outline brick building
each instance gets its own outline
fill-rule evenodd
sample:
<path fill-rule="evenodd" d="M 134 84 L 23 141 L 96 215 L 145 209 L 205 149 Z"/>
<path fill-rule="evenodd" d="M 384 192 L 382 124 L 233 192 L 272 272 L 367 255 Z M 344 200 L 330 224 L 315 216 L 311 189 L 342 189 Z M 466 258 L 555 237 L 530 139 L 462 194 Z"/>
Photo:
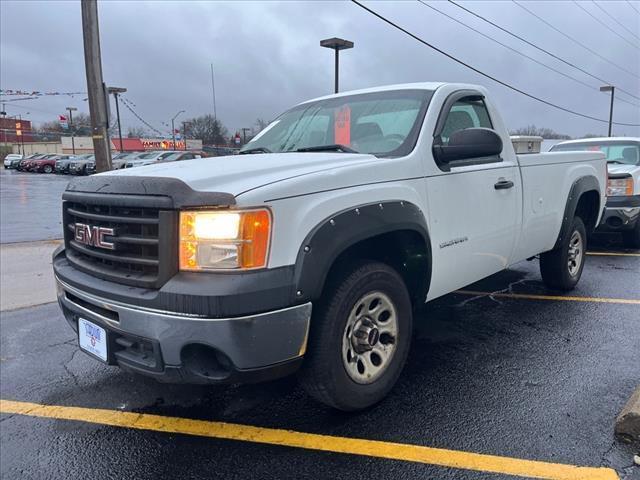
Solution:
<path fill-rule="evenodd" d="M 9 144 L 18 143 L 28 143 L 33 141 L 32 128 L 30 120 L 22 120 L 12 117 L 0 117 L 0 143 L 4 144 L 11 143 Z"/>

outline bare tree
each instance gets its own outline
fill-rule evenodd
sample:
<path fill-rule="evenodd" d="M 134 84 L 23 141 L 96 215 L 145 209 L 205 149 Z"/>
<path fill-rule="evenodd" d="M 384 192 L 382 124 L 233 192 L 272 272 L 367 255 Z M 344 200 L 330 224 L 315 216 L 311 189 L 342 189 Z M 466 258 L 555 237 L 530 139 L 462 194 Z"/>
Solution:
<path fill-rule="evenodd" d="M 269 123 L 269 122 L 261 118 L 257 118 L 255 122 L 253 131 L 253 135 L 255 135 L 261 131 L 265 128 L 266 128 Z"/>
<path fill-rule="evenodd" d="M 142 127 L 128 127 L 126 137 L 129 138 L 142 138 L 147 136 L 147 134 L 146 130 Z"/>
<path fill-rule="evenodd" d="M 184 121 L 184 130 L 185 138 L 201 139 L 204 145 L 227 144 L 226 139 L 228 135 L 228 131 L 227 130 L 218 119 L 209 114 Z"/>
<path fill-rule="evenodd" d="M 538 136 L 547 139 L 570 139 L 571 137 L 567 135 L 558 133 L 549 128 L 539 128 L 534 125 L 530 125 L 525 127 L 519 128 L 510 132 L 511 135 Z"/>

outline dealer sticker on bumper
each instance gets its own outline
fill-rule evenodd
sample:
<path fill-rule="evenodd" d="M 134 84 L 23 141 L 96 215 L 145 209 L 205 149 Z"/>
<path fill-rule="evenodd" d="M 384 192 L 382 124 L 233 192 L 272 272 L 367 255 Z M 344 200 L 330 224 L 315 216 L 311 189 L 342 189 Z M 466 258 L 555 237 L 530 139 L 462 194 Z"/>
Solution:
<path fill-rule="evenodd" d="M 79 318 L 78 323 L 79 344 L 80 348 L 96 356 L 106 362 L 107 360 L 107 345 L 106 330 L 82 318 Z"/>

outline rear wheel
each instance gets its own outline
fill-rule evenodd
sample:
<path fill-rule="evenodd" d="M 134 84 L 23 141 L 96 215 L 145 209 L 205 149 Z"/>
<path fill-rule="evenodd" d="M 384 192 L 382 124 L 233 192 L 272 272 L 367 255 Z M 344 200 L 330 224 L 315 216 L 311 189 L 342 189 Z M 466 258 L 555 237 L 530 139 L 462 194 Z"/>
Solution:
<path fill-rule="evenodd" d="M 580 217 L 574 217 L 569 233 L 558 248 L 540 255 L 540 268 L 543 281 L 548 287 L 565 291 L 572 290 L 578 282 L 581 276 L 584 264 L 587 242 L 586 230 L 583 222 Z"/>
<path fill-rule="evenodd" d="M 53 167 L 50 165 L 45 165 L 43 168 L 44 173 L 51 174 L 53 170 Z"/>
<path fill-rule="evenodd" d="M 378 402 L 392 389 L 402 370 L 408 353 L 412 329 L 412 310 L 409 294 L 402 278 L 394 269 L 383 263 L 369 261 L 357 263 L 331 282 L 322 301 L 314 314 L 311 327 L 308 350 L 300 375 L 301 383 L 310 395 L 324 404 L 345 411 L 364 409 Z"/>
<path fill-rule="evenodd" d="M 623 232 L 623 240 L 626 247 L 636 249 L 640 249 L 640 219 L 638 219 L 634 229 L 629 231 Z"/>

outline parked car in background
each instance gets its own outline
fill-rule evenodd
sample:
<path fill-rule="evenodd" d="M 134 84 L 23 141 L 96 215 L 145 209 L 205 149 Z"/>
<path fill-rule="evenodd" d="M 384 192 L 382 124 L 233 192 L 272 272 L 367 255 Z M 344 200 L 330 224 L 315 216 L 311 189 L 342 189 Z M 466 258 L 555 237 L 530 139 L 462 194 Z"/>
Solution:
<path fill-rule="evenodd" d="M 4 168 L 6 169 L 11 168 L 12 162 L 12 161 L 17 159 L 18 160 L 22 159 L 24 157 L 20 154 L 10 154 L 6 155 L 3 162 L 4 164 Z"/>
<path fill-rule="evenodd" d="M 605 212 L 596 232 L 618 232 L 622 234 L 625 246 L 632 248 L 640 248 L 640 137 L 604 137 L 600 138 L 581 139 L 562 142 L 553 146 L 550 151 L 554 152 L 565 151 L 600 151 L 606 155 L 608 171 L 607 200 Z"/>
<path fill-rule="evenodd" d="M 90 170 L 95 171 L 95 154 L 91 154 L 84 158 L 72 159 L 69 165 L 69 174 L 76 175 L 87 175 Z M 93 169 L 89 166 L 93 161 Z"/>
<path fill-rule="evenodd" d="M 196 156 L 196 158 L 206 158 L 214 156 L 209 152 L 202 150 L 189 150 L 189 152 L 190 152 Z"/>
<path fill-rule="evenodd" d="M 22 160 L 29 161 L 40 158 L 44 156 L 44 154 L 39 154 L 35 153 L 37 154 L 31 154 L 23 158 L 20 155 L 20 158 L 13 158 L 10 163 L 8 167 L 8 168 L 13 169 L 17 169 L 17 168 L 19 164 Z"/>
<path fill-rule="evenodd" d="M 43 154 L 45 155 L 35 156 L 31 158 L 25 158 L 20 161 L 17 167 L 17 171 L 29 171 L 32 166 L 35 162 L 35 161 L 53 158 L 59 154 Z"/>
<path fill-rule="evenodd" d="M 60 158 L 56 159 L 55 168 L 55 174 L 69 174 L 69 167 L 71 162 L 77 160 L 88 158 L 92 154 L 82 154 L 80 155 L 75 155 L 67 156 L 67 158 Z"/>
<path fill-rule="evenodd" d="M 66 160 L 74 157 L 70 155 L 55 155 L 55 156 L 47 158 L 36 159 L 32 161 L 27 170 L 31 172 L 42 173 L 53 173 L 56 167 L 56 163 L 60 160 Z"/>
<path fill-rule="evenodd" d="M 112 170 L 118 170 L 124 168 L 126 163 L 133 160 L 137 158 L 145 152 L 129 152 L 131 153 L 119 154 L 112 158 Z"/>
<path fill-rule="evenodd" d="M 125 168 L 129 168 L 136 167 L 153 164 L 158 162 L 171 155 L 175 153 L 183 153 L 179 151 L 154 151 L 149 153 L 140 154 L 136 159 L 126 162 Z"/>
<path fill-rule="evenodd" d="M 230 147 L 210 146 L 202 146 L 202 150 L 210 154 L 208 156 L 226 156 L 233 155 L 238 153 L 239 149 L 234 149 Z"/>
<path fill-rule="evenodd" d="M 177 152 L 167 156 L 158 161 L 158 163 L 172 162 L 175 161 L 190 160 L 198 158 L 202 156 L 196 153 L 187 151 L 188 152 Z"/>

